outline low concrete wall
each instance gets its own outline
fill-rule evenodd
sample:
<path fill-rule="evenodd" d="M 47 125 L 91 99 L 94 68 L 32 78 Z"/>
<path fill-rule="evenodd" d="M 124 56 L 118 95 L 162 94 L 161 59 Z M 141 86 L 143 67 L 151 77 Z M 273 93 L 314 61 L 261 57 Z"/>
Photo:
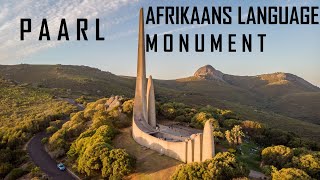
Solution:
<path fill-rule="evenodd" d="M 165 141 L 150 135 L 141 130 L 141 129 L 145 129 L 145 127 L 138 127 L 143 125 L 139 123 L 141 122 L 136 122 L 135 118 L 133 118 L 132 129 L 132 134 L 135 141 L 141 145 L 142 145 L 156 151 L 160 153 L 176 159 L 183 162 L 187 163 L 187 142 L 173 142 Z"/>

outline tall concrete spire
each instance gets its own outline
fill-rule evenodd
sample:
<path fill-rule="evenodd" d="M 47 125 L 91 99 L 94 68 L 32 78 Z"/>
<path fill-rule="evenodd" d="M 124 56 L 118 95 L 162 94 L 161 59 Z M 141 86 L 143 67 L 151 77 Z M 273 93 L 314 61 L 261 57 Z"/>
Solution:
<path fill-rule="evenodd" d="M 213 158 L 215 155 L 214 139 L 213 134 L 213 129 L 211 120 L 207 120 L 205 124 L 203 134 L 203 147 L 206 147 L 202 149 L 202 161 Z"/>
<path fill-rule="evenodd" d="M 134 104 L 135 102 L 134 108 L 134 112 L 135 112 L 134 116 L 137 116 L 137 118 L 143 119 L 147 121 L 148 122 L 147 116 L 146 101 L 146 75 L 145 54 L 145 46 L 144 35 L 145 37 L 144 28 L 144 19 L 143 10 L 141 7 L 140 11 L 139 24 L 139 29 L 138 50 L 138 54 L 137 71 L 136 86 L 135 97 Z"/>
<path fill-rule="evenodd" d="M 154 88 L 153 83 L 152 76 L 149 76 L 148 80 L 147 91 L 147 106 L 148 118 L 148 122 L 151 127 L 156 128 L 156 118 L 155 103 L 155 99 Z"/>

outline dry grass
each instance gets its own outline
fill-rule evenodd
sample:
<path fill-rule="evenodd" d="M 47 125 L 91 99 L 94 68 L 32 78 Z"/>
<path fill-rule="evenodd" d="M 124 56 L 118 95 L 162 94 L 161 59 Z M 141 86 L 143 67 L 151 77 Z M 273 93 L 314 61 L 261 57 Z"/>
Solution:
<path fill-rule="evenodd" d="M 146 179 L 158 180 L 169 179 L 171 175 L 172 175 L 176 168 L 181 162 L 166 156 L 160 154 L 155 151 L 146 148 L 136 143 L 133 139 L 131 135 L 131 127 L 122 129 L 120 134 L 115 138 L 113 143 L 116 148 L 123 148 L 127 150 L 127 152 L 136 158 L 136 167 L 135 172 L 130 175 L 125 179 L 131 179 L 148 180 Z"/>

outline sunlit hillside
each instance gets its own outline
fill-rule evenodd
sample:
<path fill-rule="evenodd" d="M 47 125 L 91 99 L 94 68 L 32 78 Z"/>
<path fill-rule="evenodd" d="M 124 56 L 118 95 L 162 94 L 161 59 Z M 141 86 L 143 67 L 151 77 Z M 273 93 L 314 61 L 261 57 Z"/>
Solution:
<path fill-rule="evenodd" d="M 314 139 L 319 139 L 320 123 L 320 117 L 318 109 L 320 108 L 320 89 L 297 76 L 286 73 L 277 73 L 252 76 L 237 76 L 224 74 L 208 65 L 201 68 L 192 76 L 186 78 L 174 80 L 155 80 L 156 97 L 157 101 L 163 101 L 172 100 L 192 105 L 204 106 L 209 104 L 215 107 L 230 109 L 236 112 L 241 116 L 253 119 L 265 123 L 271 127 L 279 127 L 285 130 L 292 131 L 306 137 Z M 22 64 L 12 66 L 4 65 L 0 65 L 0 76 L 14 83 L 37 88 L 39 87 L 49 89 L 53 95 L 60 97 L 68 97 L 77 98 L 83 95 L 88 99 L 92 100 L 113 95 L 124 95 L 128 97 L 133 97 L 135 85 L 135 77 L 130 77 L 118 76 L 111 73 L 102 71 L 98 69 L 85 66 L 57 65 L 30 65 Z"/>

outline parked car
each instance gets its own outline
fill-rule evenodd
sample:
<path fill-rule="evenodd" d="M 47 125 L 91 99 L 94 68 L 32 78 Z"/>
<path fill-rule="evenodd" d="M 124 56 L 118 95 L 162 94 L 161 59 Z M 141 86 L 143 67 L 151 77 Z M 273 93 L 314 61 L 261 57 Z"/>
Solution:
<path fill-rule="evenodd" d="M 57 168 L 61 171 L 67 170 L 66 169 L 66 168 L 64 164 L 63 163 L 59 163 L 58 165 L 57 163 Z"/>

